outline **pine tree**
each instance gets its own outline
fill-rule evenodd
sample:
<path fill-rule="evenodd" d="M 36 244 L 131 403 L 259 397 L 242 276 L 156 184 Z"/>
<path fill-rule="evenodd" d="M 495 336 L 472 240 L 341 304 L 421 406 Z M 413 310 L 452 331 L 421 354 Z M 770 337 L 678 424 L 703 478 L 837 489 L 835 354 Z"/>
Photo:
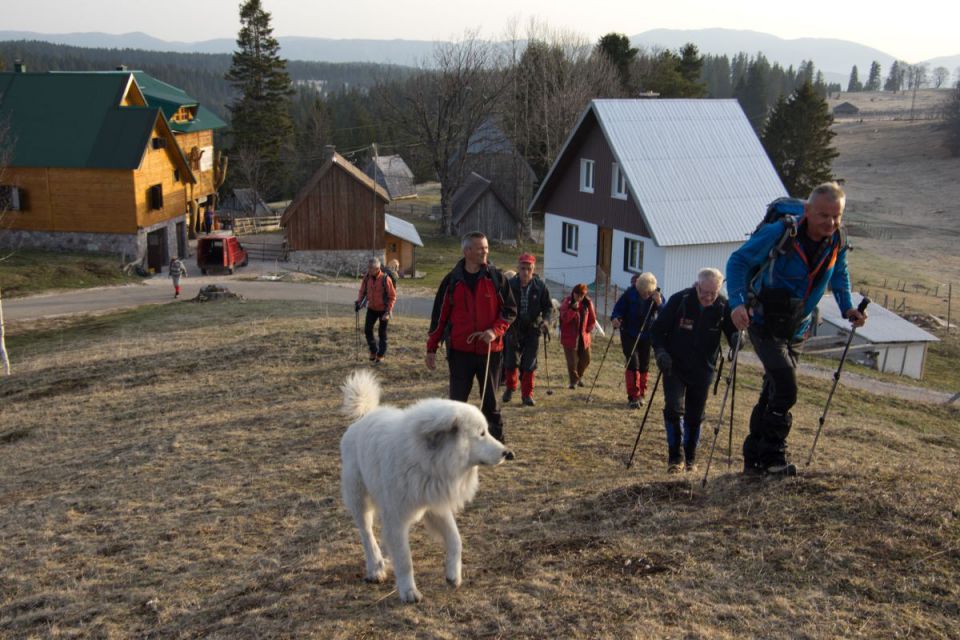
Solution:
<path fill-rule="evenodd" d="M 907 67 L 906 63 L 899 61 L 894 61 L 891 67 L 883 88 L 886 91 L 898 92 L 903 88 Z"/>
<path fill-rule="evenodd" d="M 795 197 L 806 197 L 815 186 L 832 179 L 831 163 L 839 154 L 830 143 L 835 134 L 830 128 L 833 120 L 825 100 L 818 95 L 811 83 L 806 83 L 787 98 L 781 97 L 772 110 L 762 135 L 763 146 L 789 194 Z"/>
<path fill-rule="evenodd" d="M 283 153 L 288 151 L 292 141 L 293 127 L 289 114 L 289 104 L 292 93 L 291 81 L 286 69 L 286 61 L 279 56 L 279 42 L 272 36 L 271 15 L 262 8 L 260 0 L 247 0 L 240 8 L 241 27 L 237 40 L 238 51 L 234 51 L 231 68 L 225 76 L 241 94 L 230 106 L 232 142 L 231 151 L 235 166 L 251 188 L 268 197 L 279 195 L 283 165 Z"/>
<path fill-rule="evenodd" d="M 881 87 L 881 65 L 876 61 L 872 61 L 867 83 L 864 88 L 865 91 L 879 91 Z"/>
<path fill-rule="evenodd" d="M 848 83 L 847 92 L 853 93 L 854 92 L 859 92 L 863 90 L 863 86 L 858 77 L 858 70 L 856 65 L 853 65 L 849 79 Z"/>
<path fill-rule="evenodd" d="M 598 42 L 596 46 L 597 51 L 602 52 L 617 69 L 623 89 L 629 94 L 634 93 L 635 85 L 631 78 L 631 68 L 639 52 L 637 48 L 632 47 L 629 39 L 626 35 L 617 33 L 610 33 L 603 36 Z"/>

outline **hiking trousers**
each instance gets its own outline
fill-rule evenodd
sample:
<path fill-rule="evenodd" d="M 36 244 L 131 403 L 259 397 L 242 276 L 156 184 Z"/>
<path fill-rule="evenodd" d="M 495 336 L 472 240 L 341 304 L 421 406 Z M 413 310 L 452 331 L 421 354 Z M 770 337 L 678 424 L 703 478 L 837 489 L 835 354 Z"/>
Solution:
<path fill-rule="evenodd" d="M 762 326 L 750 325 L 748 332 L 753 348 L 764 369 L 763 383 L 758 401 L 751 412 L 750 431 L 743 444 L 745 469 L 754 468 L 765 469 L 774 465 L 786 464 L 786 441 L 792 425 L 792 416 L 790 410 L 797 400 L 797 388 L 796 369 L 798 355 L 794 348 L 796 343 L 771 336 Z"/>

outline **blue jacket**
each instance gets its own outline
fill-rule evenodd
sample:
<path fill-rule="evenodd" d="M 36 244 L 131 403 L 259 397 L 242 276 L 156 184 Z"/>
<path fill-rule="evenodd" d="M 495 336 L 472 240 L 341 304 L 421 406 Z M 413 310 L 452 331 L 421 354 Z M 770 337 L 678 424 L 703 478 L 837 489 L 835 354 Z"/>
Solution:
<path fill-rule="evenodd" d="M 621 336 L 625 335 L 635 339 L 642 332 L 642 339 L 650 339 L 650 331 L 658 312 L 659 307 L 653 294 L 645 300 L 641 298 L 639 293 L 635 287 L 630 287 L 621 296 L 616 303 L 611 314 L 611 320 L 621 318 Z M 640 327 L 646 317 L 647 318 L 646 327 Z"/>
<path fill-rule="evenodd" d="M 800 339 L 806 331 L 812 314 L 829 284 L 842 314 L 853 308 L 846 257 L 847 247 L 841 246 L 840 232 L 835 232 L 829 246 L 818 263 L 824 271 L 821 277 L 815 279 L 811 273 L 818 265 L 808 266 L 798 238 L 788 239 L 785 254 L 776 258 L 771 275 L 770 267 L 764 268 L 759 287 L 781 288 L 790 291 L 790 296 L 803 301 L 802 314 L 803 318 L 794 334 L 794 339 Z M 778 243 L 785 229 L 784 224 L 774 223 L 763 227 L 730 256 L 726 268 L 727 287 L 731 310 L 747 303 L 749 280 L 754 270 L 765 266 L 770 252 Z M 763 318 L 760 309 L 754 309 L 752 322 L 763 326 Z M 805 233 L 802 218 L 798 224 L 798 234 Z M 837 248 L 835 261 L 832 255 Z"/>

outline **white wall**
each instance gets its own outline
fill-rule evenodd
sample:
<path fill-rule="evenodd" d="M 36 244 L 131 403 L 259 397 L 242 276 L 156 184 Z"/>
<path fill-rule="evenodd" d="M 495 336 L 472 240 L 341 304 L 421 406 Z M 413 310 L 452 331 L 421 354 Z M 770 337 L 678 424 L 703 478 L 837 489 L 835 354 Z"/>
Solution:
<path fill-rule="evenodd" d="M 885 345 L 879 346 L 879 354 L 877 358 L 877 368 L 887 373 L 901 374 L 916 379 L 922 379 L 927 343 L 913 343 L 905 345 Z"/>
<path fill-rule="evenodd" d="M 651 272 L 656 276 L 658 283 L 662 282 L 664 274 L 665 251 L 656 245 L 652 239 L 623 232 L 618 230 L 614 230 L 612 236 L 611 271 L 611 281 L 622 290 L 630 286 L 630 281 L 634 274 L 623 269 L 624 253 L 624 238 L 640 240 L 643 244 L 643 259 L 640 271 Z"/>
<path fill-rule="evenodd" d="M 562 284 L 566 290 L 578 283 L 593 284 L 596 278 L 596 264 L 598 229 L 594 224 L 547 213 L 544 217 L 544 265 L 542 274 L 545 279 Z M 562 225 L 565 222 L 579 226 L 579 241 L 578 256 L 570 255 L 562 251 Z"/>
<path fill-rule="evenodd" d="M 742 242 L 721 244 L 666 247 L 665 252 L 665 261 L 663 278 L 658 275 L 658 280 L 665 295 L 668 296 L 693 285 L 700 269 L 706 267 L 713 267 L 718 269 L 725 275 L 727 261 L 732 252 L 741 247 Z"/>

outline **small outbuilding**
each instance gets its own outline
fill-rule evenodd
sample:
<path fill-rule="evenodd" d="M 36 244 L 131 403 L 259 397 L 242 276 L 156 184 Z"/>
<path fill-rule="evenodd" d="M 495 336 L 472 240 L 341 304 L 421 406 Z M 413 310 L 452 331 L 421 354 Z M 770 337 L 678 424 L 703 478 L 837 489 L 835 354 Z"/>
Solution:
<path fill-rule="evenodd" d="M 385 190 L 341 155 L 336 153 L 332 145 L 324 148 L 325 161 L 302 188 L 283 214 L 281 221 L 291 261 L 309 264 L 322 270 L 343 271 L 362 270 L 370 257 L 384 258 L 385 206 L 390 200 Z"/>
<path fill-rule="evenodd" d="M 483 232 L 491 241 L 506 242 L 516 242 L 520 231 L 521 220 L 511 205 L 493 186 L 490 180 L 474 172 L 470 174 L 454 195 L 452 204 L 453 228 L 458 235 L 477 230 Z"/>
<path fill-rule="evenodd" d="M 265 202 L 252 188 L 236 188 L 228 191 L 221 199 L 218 209 L 218 214 L 232 218 L 243 217 L 253 217 L 270 216 L 275 215 Z"/>
<path fill-rule="evenodd" d="M 415 247 L 422 247 L 423 243 L 415 226 L 411 223 L 390 214 L 385 214 L 385 258 L 387 263 L 394 259 L 399 262 L 401 275 L 414 276 L 416 271 L 415 252 Z"/>
<path fill-rule="evenodd" d="M 923 378 L 928 345 L 940 339 L 878 304 L 872 303 L 867 310 L 869 318 L 865 325 L 857 330 L 852 341 L 848 359 L 883 372 L 896 374 L 918 379 Z M 814 329 L 814 338 L 809 341 L 811 346 L 818 346 L 817 353 L 839 357 L 850 331 L 851 326 L 848 320 L 842 318 L 833 295 L 825 295 L 819 305 L 821 323 Z M 858 304 L 863 297 L 854 293 L 854 305 Z M 837 337 L 835 344 L 829 344 L 830 337 Z"/>
<path fill-rule="evenodd" d="M 843 117 L 858 116 L 860 113 L 860 108 L 849 102 L 843 102 L 833 108 L 833 115 Z"/>
<path fill-rule="evenodd" d="M 413 172 L 399 155 L 390 155 L 386 156 L 378 156 L 370 160 L 364 172 L 368 176 L 374 179 L 387 193 L 391 200 L 417 197 L 417 194 Z"/>

